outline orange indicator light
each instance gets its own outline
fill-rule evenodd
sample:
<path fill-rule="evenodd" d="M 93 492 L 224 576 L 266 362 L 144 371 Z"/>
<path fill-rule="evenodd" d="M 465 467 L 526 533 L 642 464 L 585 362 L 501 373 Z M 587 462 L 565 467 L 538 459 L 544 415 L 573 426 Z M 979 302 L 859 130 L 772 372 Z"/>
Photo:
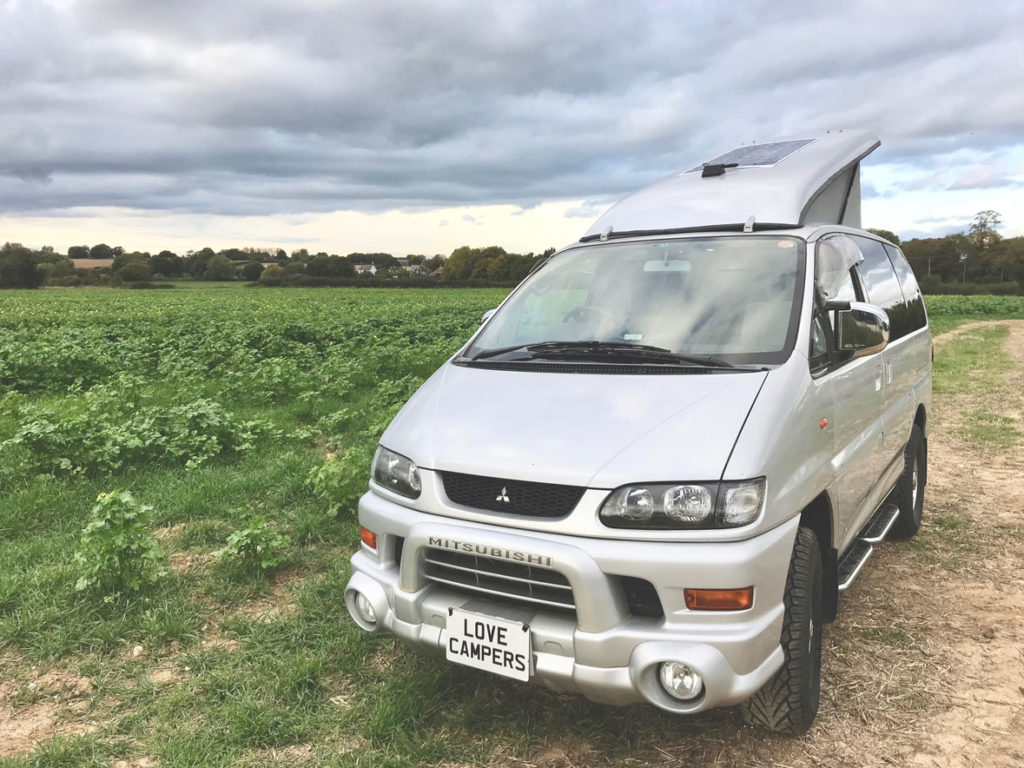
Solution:
<path fill-rule="evenodd" d="M 819 424 L 819 425 L 821 429 L 825 429 L 827 427 L 828 423 L 828 422 L 827 418 L 822 418 Z"/>
<path fill-rule="evenodd" d="M 377 548 L 377 538 L 375 533 L 361 526 L 360 528 L 361 532 L 361 541 L 374 550 Z"/>
<path fill-rule="evenodd" d="M 738 589 L 684 589 L 684 597 L 687 608 L 691 610 L 714 611 L 737 611 L 749 609 L 752 605 L 754 588 L 750 587 Z"/>

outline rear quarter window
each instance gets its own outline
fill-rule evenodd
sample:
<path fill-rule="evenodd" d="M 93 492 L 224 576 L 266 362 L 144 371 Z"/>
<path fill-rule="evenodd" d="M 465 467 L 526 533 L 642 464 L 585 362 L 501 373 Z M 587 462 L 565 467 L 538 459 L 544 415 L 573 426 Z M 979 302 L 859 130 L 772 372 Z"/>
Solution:
<path fill-rule="evenodd" d="M 908 261 L 899 249 L 894 246 L 884 245 L 885 249 L 890 259 L 899 280 L 906 305 L 906 314 L 907 334 L 927 326 L 927 316 L 921 291 Z"/>

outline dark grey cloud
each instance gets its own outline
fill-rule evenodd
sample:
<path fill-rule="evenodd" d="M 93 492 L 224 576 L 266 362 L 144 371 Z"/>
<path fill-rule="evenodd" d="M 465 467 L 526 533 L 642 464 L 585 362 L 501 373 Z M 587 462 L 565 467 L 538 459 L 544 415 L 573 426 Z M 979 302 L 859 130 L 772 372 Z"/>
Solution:
<path fill-rule="evenodd" d="M 887 197 L 920 189 L 959 189 L 1019 185 L 1020 169 L 1003 167 L 1024 142 L 1024 67 L 1018 48 L 1024 8 L 1018 1 L 995 4 L 910 1 L 897 6 L 851 1 L 838 10 L 813 2 L 756 2 L 742 7 L 692 2 L 454 0 L 340 3 L 326 0 L 142 3 L 135 0 L 6 0 L 0 11 L 0 213 L 55 213 L 77 207 L 116 206 L 147 210 L 248 214 L 413 208 L 460 204 L 510 203 L 529 208 L 549 199 L 587 199 L 572 215 L 587 217 L 620 195 L 736 143 L 843 126 L 867 127 L 884 139 L 870 163 L 906 168 L 906 179 L 866 193 Z M 967 156 L 953 172 L 948 159 L 967 150 L 992 173 L 971 172 Z"/>

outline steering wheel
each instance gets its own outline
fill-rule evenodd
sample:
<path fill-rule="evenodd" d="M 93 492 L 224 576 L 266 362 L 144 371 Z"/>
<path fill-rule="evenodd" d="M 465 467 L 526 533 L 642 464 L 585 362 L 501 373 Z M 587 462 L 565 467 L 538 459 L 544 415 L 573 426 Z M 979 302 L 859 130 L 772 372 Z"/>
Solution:
<path fill-rule="evenodd" d="M 564 316 L 562 322 L 586 322 L 591 314 L 605 317 L 611 320 L 615 319 L 614 315 L 609 311 L 603 308 L 593 305 L 580 305 L 568 311 Z"/>

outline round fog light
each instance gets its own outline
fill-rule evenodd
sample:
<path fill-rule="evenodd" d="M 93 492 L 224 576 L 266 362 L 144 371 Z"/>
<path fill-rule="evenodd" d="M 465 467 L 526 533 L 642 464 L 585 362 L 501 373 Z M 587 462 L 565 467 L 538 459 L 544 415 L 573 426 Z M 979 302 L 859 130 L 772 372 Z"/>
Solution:
<path fill-rule="evenodd" d="M 703 692 L 704 686 L 701 676 L 689 666 L 679 662 L 662 662 L 660 669 L 660 681 L 665 690 L 674 698 L 684 701 L 689 701 L 695 699 Z"/>
<path fill-rule="evenodd" d="M 372 625 L 376 623 L 376 613 L 367 597 L 361 592 L 356 594 L 354 603 L 356 610 L 360 617 L 367 623 Z"/>

